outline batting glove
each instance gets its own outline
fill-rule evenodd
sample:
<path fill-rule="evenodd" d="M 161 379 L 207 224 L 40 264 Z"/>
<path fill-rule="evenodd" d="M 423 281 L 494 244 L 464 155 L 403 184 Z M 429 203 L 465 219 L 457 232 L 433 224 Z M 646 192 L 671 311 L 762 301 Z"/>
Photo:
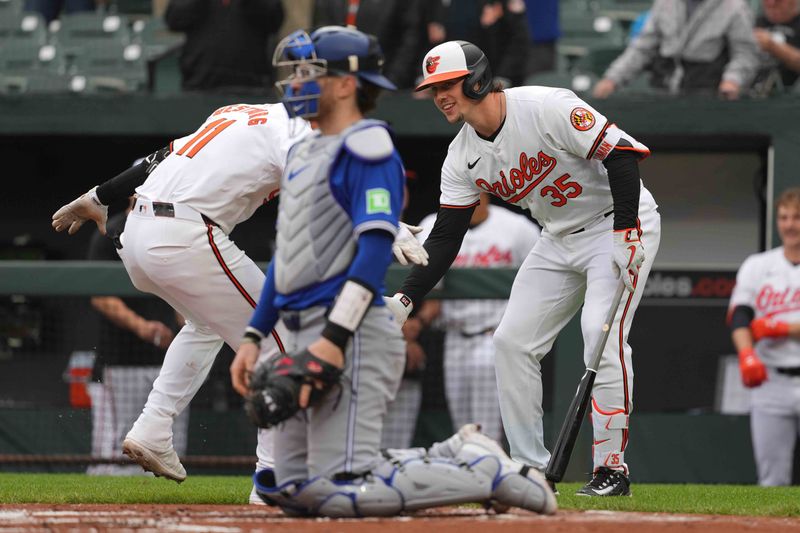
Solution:
<path fill-rule="evenodd" d="M 767 378 L 766 368 L 762 362 L 758 357 L 752 347 L 744 348 L 739 351 L 739 360 L 741 377 L 744 385 L 749 388 L 756 387 L 762 384 Z"/>
<path fill-rule="evenodd" d="M 97 196 L 96 191 L 96 186 L 89 191 L 75 200 L 64 206 L 54 213 L 52 217 L 52 225 L 55 230 L 59 232 L 67 229 L 70 235 L 76 233 L 86 220 L 94 220 L 102 234 L 106 235 L 106 223 L 108 216 L 108 207 L 102 204 Z"/>
<path fill-rule="evenodd" d="M 417 240 L 415 235 L 423 231 L 423 228 L 399 222 L 399 229 L 392 246 L 392 250 L 399 263 L 406 266 L 410 263 L 426 266 L 428 263 L 428 253 L 422 245 Z"/>
<path fill-rule="evenodd" d="M 755 341 L 758 341 L 765 337 L 774 338 L 778 338 L 787 337 L 790 333 L 789 323 L 776 320 L 770 318 L 762 317 L 751 322 L 750 327 L 752 335 Z"/>
<path fill-rule="evenodd" d="M 401 293 L 397 293 L 391 297 L 384 296 L 384 301 L 388 309 L 392 312 L 400 327 L 402 327 L 413 309 L 413 303 L 409 297 Z"/>
<path fill-rule="evenodd" d="M 645 256 L 643 247 L 639 237 L 639 232 L 635 227 L 623 230 L 615 230 L 613 233 L 613 268 L 617 276 L 620 276 L 622 271 L 628 273 L 622 277 L 627 289 L 632 293 L 635 289 L 639 270 L 644 260 Z"/>

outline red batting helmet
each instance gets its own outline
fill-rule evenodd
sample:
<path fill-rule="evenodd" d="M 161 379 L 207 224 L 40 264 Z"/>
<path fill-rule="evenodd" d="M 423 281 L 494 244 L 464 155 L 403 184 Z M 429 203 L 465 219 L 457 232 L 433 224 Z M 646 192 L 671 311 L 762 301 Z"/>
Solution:
<path fill-rule="evenodd" d="M 464 77 L 463 91 L 466 96 L 473 99 L 480 100 L 490 92 L 492 84 L 492 75 L 488 60 L 483 52 L 475 45 L 466 41 L 449 41 L 432 48 L 425 57 L 422 64 L 423 81 L 415 88 L 417 92 L 440 82 Z"/>

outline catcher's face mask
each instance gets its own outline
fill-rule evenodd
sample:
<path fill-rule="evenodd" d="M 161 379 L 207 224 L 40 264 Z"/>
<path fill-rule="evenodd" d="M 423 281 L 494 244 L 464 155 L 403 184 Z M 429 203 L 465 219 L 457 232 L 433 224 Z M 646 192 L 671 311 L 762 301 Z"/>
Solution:
<path fill-rule="evenodd" d="M 276 47 L 273 62 L 278 80 L 275 84 L 283 103 L 291 117 L 301 117 L 307 119 L 315 118 L 319 111 L 320 86 L 316 80 L 321 77 L 328 75 L 327 60 L 317 57 L 314 45 L 309 34 L 302 30 L 298 30 L 284 38 Z"/>

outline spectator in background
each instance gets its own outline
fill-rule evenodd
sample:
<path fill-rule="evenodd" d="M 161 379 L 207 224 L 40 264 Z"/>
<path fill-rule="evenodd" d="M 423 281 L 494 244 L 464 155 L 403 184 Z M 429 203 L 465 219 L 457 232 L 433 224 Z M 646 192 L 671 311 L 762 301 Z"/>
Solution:
<path fill-rule="evenodd" d="M 165 13 L 165 20 L 170 30 L 187 34 L 180 60 L 183 90 L 226 90 L 246 88 L 264 89 L 270 85 L 271 59 L 268 55 L 268 38 L 280 28 L 283 18 L 283 11 L 281 0 L 170 0 Z"/>
<path fill-rule="evenodd" d="M 94 0 L 25 0 L 24 10 L 27 11 L 39 12 L 44 18 L 47 24 L 58 18 L 60 13 L 69 14 L 81 12 L 94 11 L 96 8 Z"/>
<path fill-rule="evenodd" d="M 421 56 L 420 52 L 421 0 L 316 0 L 314 15 L 314 26 L 341 25 L 350 26 L 377 37 L 385 56 L 384 73 L 398 88 L 410 88 L 413 84 Z"/>
<path fill-rule="evenodd" d="M 432 20 L 428 23 L 429 46 L 431 47 L 448 40 L 465 40 L 477 45 L 488 58 L 495 76 L 495 82 L 499 82 L 504 87 L 522 85 L 526 76 L 529 46 L 529 40 L 525 0 L 433 0 L 430 7 Z"/>
<path fill-rule="evenodd" d="M 458 428 L 468 423 L 478 423 L 486 435 L 498 440 L 502 438 L 502 427 L 495 370 L 493 335 L 506 308 L 507 299 L 432 300 L 427 299 L 417 314 L 406 321 L 402 329 L 407 337 L 410 329 L 419 331 L 429 326 L 433 320 L 439 318 L 439 324 L 445 330 L 444 357 L 445 392 L 453 427 Z M 533 247 L 540 233 L 539 228 L 524 216 L 516 214 L 502 207 L 491 205 L 488 193 L 481 193 L 480 202 L 473 212 L 470 223 L 452 268 L 516 268 L 520 266 Z M 424 241 L 432 230 L 436 217 L 435 212 L 419 222 L 423 230 L 419 237 Z"/>
<path fill-rule="evenodd" d="M 92 382 L 87 386 L 92 403 L 92 440 L 91 453 L 93 458 L 122 459 L 122 441 L 144 406 L 152 384 L 158 374 L 166 350 L 174 337 L 173 328 L 176 324 L 176 313 L 164 303 L 152 298 L 122 298 L 115 296 L 95 296 L 91 298 L 91 306 L 103 317 L 99 325 L 96 360 Z M 129 208 L 108 219 L 107 237 L 96 231 L 90 243 L 88 259 L 94 261 L 120 261 L 115 246 L 119 246 L 119 236 L 123 230 Z M 184 456 L 187 448 L 188 409 L 177 418 L 174 428 L 174 446 L 179 455 Z M 139 465 L 126 466 L 99 464 L 88 467 L 87 473 L 97 475 L 143 474 Z"/>
<path fill-rule="evenodd" d="M 745 387 L 752 388 L 750 424 L 759 484 L 763 486 L 791 485 L 795 445 L 800 434 L 800 308 L 796 304 L 800 298 L 800 187 L 785 190 L 776 200 L 776 223 L 782 246 L 747 258 L 740 268 L 730 303 L 729 312 L 733 343 L 739 355 L 741 377 Z"/>
<path fill-rule="evenodd" d="M 605 98 L 648 68 L 653 72 L 652 83 L 654 87 L 665 88 L 671 93 L 718 93 L 721 98 L 735 99 L 750 86 L 758 67 L 757 47 L 752 34 L 753 18 L 750 9 L 744 0 L 655 0 L 650 16 L 638 37 L 630 43 L 622 55 L 614 61 L 594 88 L 593 95 L 597 98 Z"/>
<path fill-rule="evenodd" d="M 764 84 L 759 92 L 769 93 L 778 78 L 784 88 L 788 88 L 795 84 L 800 74 L 800 0 L 762 0 L 763 13 L 757 18 L 754 37 L 761 51 L 762 69 L 758 77 L 758 82 Z"/>
<path fill-rule="evenodd" d="M 559 14 L 558 0 L 526 0 L 526 15 L 528 27 L 530 34 L 530 50 L 527 71 L 528 75 L 540 72 L 552 71 L 556 69 L 556 44 L 561 35 L 558 18 Z"/>

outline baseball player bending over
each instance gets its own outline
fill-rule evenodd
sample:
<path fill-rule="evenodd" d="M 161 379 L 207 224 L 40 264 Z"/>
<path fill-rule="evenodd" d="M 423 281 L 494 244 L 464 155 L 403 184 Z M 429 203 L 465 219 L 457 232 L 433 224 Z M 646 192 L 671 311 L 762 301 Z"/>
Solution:
<path fill-rule="evenodd" d="M 289 113 L 319 120 L 319 130 L 291 148 L 281 182 L 282 198 L 279 206 L 276 256 L 269 269 L 260 300 L 230 371 L 237 391 L 248 395 L 247 412 L 262 427 L 275 427 L 275 468 L 262 470 L 254 477 L 259 496 L 293 514 L 337 517 L 394 515 L 400 512 L 462 502 L 495 502 L 549 514 L 556 510 L 555 497 L 539 473 L 509 459 L 497 443 L 469 426 L 432 450 L 401 450 L 383 455 L 379 449 L 383 416 L 399 385 L 404 367 L 404 345 L 400 328 L 381 296 L 402 203 L 404 170 L 385 123 L 362 118 L 373 106 L 380 89 L 395 89 L 381 73 L 383 57 L 376 38 L 352 29 L 334 26 L 321 28 L 310 35 L 298 30 L 279 43 L 275 57 L 276 66 L 290 70 L 280 83 Z M 290 332 L 284 337 L 288 355 L 258 366 L 251 378 L 247 372 L 254 367 L 260 350 L 258 345 L 280 318 Z"/>
<path fill-rule="evenodd" d="M 739 353 L 740 370 L 744 386 L 753 389 L 751 397 L 751 432 L 759 483 L 763 486 L 791 485 L 795 444 L 800 433 L 800 188 L 791 188 L 781 194 L 776 202 L 777 228 L 783 246 L 748 257 L 740 268 L 730 304 L 732 340 Z"/>
<path fill-rule="evenodd" d="M 237 224 L 249 218 L 259 206 L 277 196 L 288 147 L 312 131 L 306 121 L 289 118 L 283 104 L 235 104 L 216 109 L 194 133 L 175 140 L 139 164 L 85 194 L 53 214 L 53 228 L 74 234 L 86 220 L 94 220 L 105 233 L 106 205 L 137 192 L 137 198 L 120 239 L 119 254 L 136 288 L 159 296 L 186 318 L 186 323 L 167 350 L 161 370 L 139 418 L 124 440 L 123 451 L 146 470 L 181 483 L 187 476 L 172 445 L 173 423 L 201 387 L 224 341 L 236 350 L 264 285 L 264 272 L 227 237 Z M 394 253 L 413 262 L 425 261 L 425 253 L 408 230 L 402 229 L 395 244 Z M 283 351 L 285 329 L 277 321 L 262 346 L 262 357 Z M 261 430 L 258 440 L 258 470 L 272 465 L 271 435 Z"/>
<path fill-rule="evenodd" d="M 513 285 L 508 305 L 494 336 L 496 368 L 503 425 L 514 459 L 543 470 L 551 457 L 543 442 L 541 359 L 549 351 L 559 331 L 583 305 L 581 320 L 584 344 L 584 360 L 588 360 L 621 276 L 630 293 L 620 303 L 593 389 L 591 414 L 594 432 L 593 477 L 577 494 L 582 495 L 630 495 L 628 469 L 624 459 L 632 401 L 633 372 L 627 335 L 660 241 L 660 220 L 653 197 L 640 181 L 638 161 L 650 151 L 569 90 L 545 87 L 493 88 L 489 62 L 479 48 L 465 41 L 450 41 L 433 48 L 422 61 L 423 81 L 416 89 L 432 89 L 435 104 L 449 123 L 466 122 L 450 145 L 441 173 L 441 199 L 437 219 L 425 246 L 431 256 L 428 268 L 414 267 L 399 292 L 387 302 L 402 322 L 444 274 L 456 256 L 481 192 L 487 192 L 529 210 L 544 230 L 520 268 Z"/>

